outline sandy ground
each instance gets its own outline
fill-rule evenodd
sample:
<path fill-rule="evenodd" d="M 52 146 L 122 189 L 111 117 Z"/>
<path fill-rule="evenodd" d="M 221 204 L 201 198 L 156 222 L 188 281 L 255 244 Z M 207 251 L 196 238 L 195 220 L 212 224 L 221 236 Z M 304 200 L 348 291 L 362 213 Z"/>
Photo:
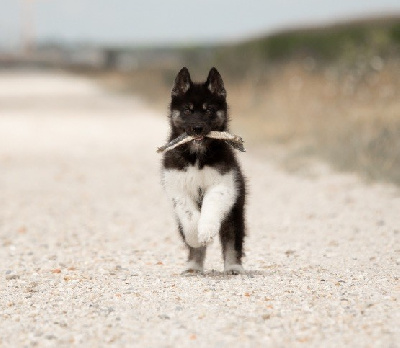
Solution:
<path fill-rule="evenodd" d="M 261 149 L 252 149 L 239 155 L 249 182 L 247 255 L 243 263 L 249 274 L 241 276 L 223 276 L 218 242 L 209 249 L 205 275 L 181 276 L 187 254 L 175 228 L 171 209 L 161 188 L 159 176 L 159 156 L 155 151 L 156 146 L 163 144 L 167 134 L 167 121 L 133 98 L 109 95 L 88 81 L 61 74 L 2 72 L 0 79 L 0 347 L 40 346 L 71 347 L 135 346 L 152 347 L 297 347 L 400 347 L 399 275 L 400 253 L 400 196 L 397 188 L 386 185 L 367 185 L 355 176 L 334 173 L 321 163 L 295 175 L 280 170 Z"/>

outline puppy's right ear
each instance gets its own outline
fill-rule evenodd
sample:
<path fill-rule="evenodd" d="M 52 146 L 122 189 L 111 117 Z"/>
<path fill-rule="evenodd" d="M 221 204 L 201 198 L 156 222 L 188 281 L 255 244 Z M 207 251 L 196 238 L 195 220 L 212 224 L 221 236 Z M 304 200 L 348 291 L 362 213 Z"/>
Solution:
<path fill-rule="evenodd" d="M 175 81 L 174 85 L 172 89 L 171 96 L 181 96 L 185 94 L 189 89 L 192 83 L 188 69 L 185 67 L 183 67 L 178 74 L 175 79 Z"/>

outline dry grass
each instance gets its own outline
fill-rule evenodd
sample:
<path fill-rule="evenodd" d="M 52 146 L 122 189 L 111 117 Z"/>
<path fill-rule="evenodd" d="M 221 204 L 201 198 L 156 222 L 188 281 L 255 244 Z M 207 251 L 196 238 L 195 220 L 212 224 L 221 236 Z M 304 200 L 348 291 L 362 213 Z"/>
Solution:
<path fill-rule="evenodd" d="M 297 144 L 297 155 L 316 155 L 328 160 L 339 169 L 360 171 L 369 178 L 400 183 L 400 63 L 393 61 L 379 67 L 379 71 L 367 68 L 363 71 L 352 70 L 342 71 L 337 67 L 326 68 L 316 71 L 308 71 L 298 64 L 289 64 L 273 74 L 254 82 L 250 80 L 241 85 L 232 85 L 229 90 L 232 108 L 236 114 L 241 116 L 239 120 L 242 126 L 248 127 L 257 141 L 272 141 L 285 144 Z"/>
<path fill-rule="evenodd" d="M 288 158 L 316 156 L 327 160 L 337 168 L 343 170 L 358 171 L 370 179 L 400 183 L 400 62 L 395 60 L 384 62 L 378 59 L 352 68 L 341 68 L 337 65 L 329 67 L 317 68 L 308 62 L 293 62 L 278 66 L 265 72 L 250 74 L 243 81 L 225 78 L 231 112 L 234 121 L 233 125 L 235 129 L 242 129 L 247 136 L 246 140 L 257 144 L 272 143 L 282 144 L 291 149 Z M 110 88 L 119 92 L 139 94 L 154 107 L 165 112 L 169 99 L 170 87 L 173 82 L 175 71 L 142 70 L 127 74 L 115 73 L 98 73 L 93 76 Z M 202 79 L 199 75 L 193 79 Z"/>

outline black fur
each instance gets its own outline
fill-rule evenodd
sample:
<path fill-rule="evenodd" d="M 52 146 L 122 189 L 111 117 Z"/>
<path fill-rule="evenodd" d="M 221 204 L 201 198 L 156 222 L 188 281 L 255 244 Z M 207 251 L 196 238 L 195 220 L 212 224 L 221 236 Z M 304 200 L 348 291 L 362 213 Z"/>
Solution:
<path fill-rule="evenodd" d="M 228 108 L 226 98 L 226 93 L 222 79 L 217 69 L 212 68 L 205 83 L 192 83 L 188 69 L 184 67 L 177 75 L 172 91 L 169 116 L 170 124 L 170 131 L 169 142 L 185 132 L 192 135 L 201 137 L 211 131 L 228 131 Z M 238 194 L 232 208 L 221 223 L 220 237 L 224 258 L 228 243 L 233 242 L 237 257 L 237 262 L 240 266 L 243 253 L 243 246 L 245 234 L 245 225 L 244 212 L 246 192 L 245 181 L 233 149 L 226 142 L 203 137 L 197 150 L 193 150 L 193 141 L 179 146 L 172 150 L 165 153 L 162 164 L 164 169 L 174 169 L 182 171 L 186 171 L 189 166 L 197 165 L 199 169 L 209 166 L 224 174 L 232 170 L 236 172 L 236 182 Z M 189 260 L 203 260 L 206 252 L 205 247 L 199 248 L 189 247 Z M 197 201 L 199 208 L 201 208 L 204 192 L 199 188 Z M 184 238 L 184 234 L 181 226 L 178 221 L 180 235 Z M 174 109 L 180 112 L 178 117 L 176 111 L 174 116 Z M 221 118 L 221 109 L 224 113 Z"/>

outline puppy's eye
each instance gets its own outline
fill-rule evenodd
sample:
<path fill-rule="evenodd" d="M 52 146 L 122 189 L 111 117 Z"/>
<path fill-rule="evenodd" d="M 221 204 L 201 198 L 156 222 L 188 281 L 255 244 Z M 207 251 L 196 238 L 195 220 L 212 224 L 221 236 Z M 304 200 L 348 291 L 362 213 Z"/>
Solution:
<path fill-rule="evenodd" d="M 185 115 L 190 115 L 193 111 L 193 105 L 191 104 L 189 104 L 185 106 L 183 111 Z"/>
<path fill-rule="evenodd" d="M 206 113 L 210 115 L 214 113 L 215 111 L 215 107 L 211 105 L 209 105 L 208 107 L 207 105 L 206 112 Z"/>

